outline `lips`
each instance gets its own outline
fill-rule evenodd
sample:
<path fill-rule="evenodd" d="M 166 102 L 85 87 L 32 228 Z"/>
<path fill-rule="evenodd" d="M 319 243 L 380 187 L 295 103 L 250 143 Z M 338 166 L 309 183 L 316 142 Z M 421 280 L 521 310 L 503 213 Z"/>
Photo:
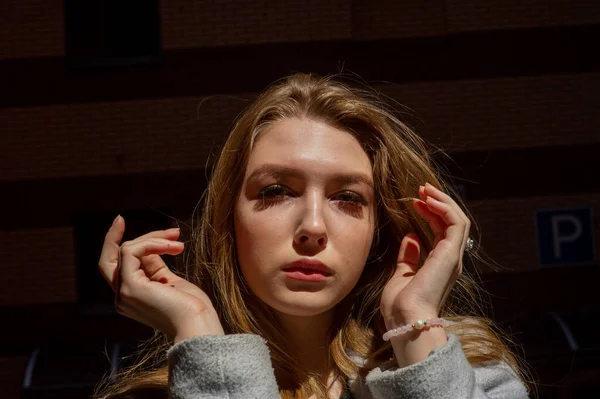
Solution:
<path fill-rule="evenodd" d="M 315 283 L 322 282 L 328 279 L 333 273 L 325 264 L 319 261 L 306 259 L 287 264 L 283 269 L 284 274 L 290 279 L 305 283 Z"/>
<path fill-rule="evenodd" d="M 333 274 L 332 270 L 323 263 L 317 260 L 309 259 L 303 259 L 291 263 L 285 266 L 283 270 L 287 272 L 301 272 L 307 274 L 320 274 L 325 276 L 329 276 Z"/>

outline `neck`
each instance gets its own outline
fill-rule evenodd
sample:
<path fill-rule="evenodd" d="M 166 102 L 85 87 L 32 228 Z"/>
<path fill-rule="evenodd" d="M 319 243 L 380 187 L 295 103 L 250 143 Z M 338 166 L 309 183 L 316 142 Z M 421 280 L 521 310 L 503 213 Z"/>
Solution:
<path fill-rule="evenodd" d="M 282 328 L 288 340 L 294 355 L 303 367 L 306 372 L 324 375 L 328 375 L 330 371 L 330 361 L 328 331 L 331 324 L 332 312 L 325 312 L 327 313 L 313 316 L 293 316 L 282 314 L 277 314 Z"/>
<path fill-rule="evenodd" d="M 330 342 L 328 335 L 332 320 L 333 312 L 331 311 L 323 314 L 309 317 L 293 316 L 278 313 L 278 318 L 283 332 L 287 339 L 293 354 L 302 367 L 302 372 L 298 373 L 299 381 L 292 382 L 292 386 L 306 379 L 309 373 L 315 375 L 321 376 L 326 386 L 330 387 L 327 398 L 339 398 L 343 391 L 343 387 L 341 381 L 334 381 L 335 376 L 333 372 L 329 349 Z M 316 399 L 316 395 L 312 395 L 310 399 Z M 285 385 L 286 381 L 279 381 Z"/>

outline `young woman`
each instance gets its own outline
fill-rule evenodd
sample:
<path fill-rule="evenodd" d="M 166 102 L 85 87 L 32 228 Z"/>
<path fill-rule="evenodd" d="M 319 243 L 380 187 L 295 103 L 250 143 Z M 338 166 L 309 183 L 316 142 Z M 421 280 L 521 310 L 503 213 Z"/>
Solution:
<path fill-rule="evenodd" d="M 137 397 L 210 398 L 528 398 L 522 371 L 516 359 L 481 311 L 476 285 L 462 266 L 465 250 L 472 259 L 478 258 L 469 235 L 471 223 L 466 210 L 437 172 L 421 139 L 401 122 L 374 92 L 353 88 L 335 80 L 297 73 L 271 86 L 238 118 L 217 162 L 205 196 L 201 222 L 193 241 L 196 257 L 188 280 L 172 272 L 160 258 L 161 254 L 179 255 L 184 249 L 177 229 L 155 231 L 121 244 L 126 222 L 119 215 L 108 232 L 98 267 L 116 292 L 116 310 L 163 333 L 139 365 L 123 373 L 115 384 L 107 381 L 96 397 L 117 398 Z"/>

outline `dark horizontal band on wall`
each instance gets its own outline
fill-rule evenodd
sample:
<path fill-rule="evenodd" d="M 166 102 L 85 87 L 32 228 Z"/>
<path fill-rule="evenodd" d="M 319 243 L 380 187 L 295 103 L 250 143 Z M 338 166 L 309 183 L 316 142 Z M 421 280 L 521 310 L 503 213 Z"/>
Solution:
<path fill-rule="evenodd" d="M 139 340 L 152 337 L 152 329 L 119 315 L 86 317 L 80 316 L 76 303 L 58 303 L 53 304 L 0 307 L 4 325 L 9 326 L 3 333 L 3 339 L 0 343 L 0 356 L 11 356 L 26 355 L 37 346 L 63 342 L 86 344 L 92 344 L 105 341 L 118 341 Z M 557 312 L 578 309 L 600 310 L 596 292 L 596 283 L 600 277 L 600 269 L 596 266 L 564 267 L 521 272 L 485 275 L 481 285 L 488 292 L 493 311 L 493 318 L 507 329 L 517 318 L 553 311 Z"/>
<path fill-rule="evenodd" d="M 0 308 L 7 324 L 11 328 L 3 334 L 3 338 L 11 338 L 12 342 L 4 340 L 0 344 L 0 356 L 28 355 L 36 346 L 42 346 L 61 343 L 86 344 L 92 345 L 108 341 L 142 340 L 151 337 L 153 331 L 148 327 L 118 314 L 91 317 L 80 315 L 77 303 L 56 303 L 50 304 L 5 306 Z"/>
<path fill-rule="evenodd" d="M 121 212 L 128 210 L 172 209 L 174 218 L 187 219 L 198 202 L 206 185 L 206 174 L 204 170 L 187 170 L 154 173 L 0 182 L 0 208 L 3 212 L 0 230 L 57 227 L 71 227 L 73 213 L 84 212 Z M 600 192 L 600 179 L 589 179 L 589 166 L 600 152 L 600 143 L 588 145 L 466 152 L 450 154 L 451 159 L 443 159 L 441 163 L 453 179 L 454 183 L 462 185 L 467 200 L 485 200 L 521 197 L 562 195 Z"/>
<path fill-rule="evenodd" d="M 442 162 L 454 182 L 464 186 L 466 200 L 478 200 L 544 196 L 554 196 L 584 193 L 600 193 L 600 179 L 590 179 L 590 167 L 600 150 L 600 143 L 582 145 L 528 148 L 450 153 L 451 159 Z"/>
<path fill-rule="evenodd" d="M 6 182 L 0 182 L 0 192 L 5 193 L 0 199 L 0 206 L 5 212 L 0 230 L 8 230 L 38 228 L 71 227 L 73 222 L 73 215 L 80 213 L 114 213 L 114 215 L 128 211 L 143 211 L 169 209 L 174 213 L 167 215 L 181 220 L 190 217 L 206 186 L 205 170 L 177 171 L 85 177 L 76 177 Z"/>
<path fill-rule="evenodd" d="M 64 57 L 31 59 L 0 60 L 0 85 L 4 94 L 0 97 L 0 107 L 34 106 L 56 104 L 207 95 L 228 93 L 257 92 L 276 79 L 296 71 L 328 74 L 343 71 L 356 74 L 371 83 L 382 81 L 396 83 L 442 80 L 479 79 L 509 76 L 523 76 L 600 71 L 600 61 L 588 43 L 595 37 L 600 37 L 600 25 L 584 25 L 451 34 L 441 37 L 391 39 L 371 41 L 342 41 L 287 43 L 185 49 L 165 51 L 159 63 L 146 66 L 137 65 L 78 70 L 70 70 Z"/>

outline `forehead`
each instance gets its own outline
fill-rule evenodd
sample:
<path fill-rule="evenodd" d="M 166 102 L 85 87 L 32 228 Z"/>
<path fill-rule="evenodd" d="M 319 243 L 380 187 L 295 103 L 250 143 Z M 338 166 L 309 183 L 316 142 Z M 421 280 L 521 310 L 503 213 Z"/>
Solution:
<path fill-rule="evenodd" d="M 248 172 L 266 163 L 283 165 L 294 168 L 317 171 L 321 173 L 328 172 L 359 173 L 372 176 L 372 168 L 369 158 L 355 137 L 347 132 L 335 128 L 325 123 L 308 119 L 284 119 L 273 124 L 260 134 L 250 155 L 248 167 Z"/>

